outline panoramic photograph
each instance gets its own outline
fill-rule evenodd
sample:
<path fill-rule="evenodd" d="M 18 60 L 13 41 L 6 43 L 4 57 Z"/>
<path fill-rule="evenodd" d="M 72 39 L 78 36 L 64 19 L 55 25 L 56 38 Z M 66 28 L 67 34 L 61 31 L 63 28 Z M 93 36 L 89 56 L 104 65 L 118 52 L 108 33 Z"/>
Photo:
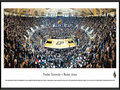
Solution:
<path fill-rule="evenodd" d="M 5 8 L 4 11 L 4 68 L 116 68 L 116 9 L 114 8 Z"/>

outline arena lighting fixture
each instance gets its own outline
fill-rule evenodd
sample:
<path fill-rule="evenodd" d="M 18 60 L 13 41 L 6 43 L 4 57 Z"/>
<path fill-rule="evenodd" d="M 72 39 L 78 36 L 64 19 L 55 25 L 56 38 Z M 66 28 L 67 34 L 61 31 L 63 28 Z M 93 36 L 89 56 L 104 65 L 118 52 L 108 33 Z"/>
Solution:
<path fill-rule="evenodd" d="M 30 41 L 31 34 L 30 33 L 28 30 L 26 30 L 29 36 L 28 39 Z"/>
<path fill-rule="evenodd" d="M 27 30 L 26 30 L 29 36 L 30 32 Z"/>
<path fill-rule="evenodd" d="M 33 32 L 31 32 L 28 30 L 26 30 L 29 36 L 31 37 L 34 32 L 34 29 L 33 31 L 31 30 Z"/>
<path fill-rule="evenodd" d="M 40 27 L 36 26 L 35 25 L 36 29 L 37 29 Z"/>
<path fill-rule="evenodd" d="M 92 35 L 92 33 L 94 30 L 94 29 L 89 31 L 88 32 L 89 28 L 88 26 L 85 30 L 83 25 L 82 27 L 81 25 L 81 29 L 83 29 L 90 38 L 91 39 L 92 39 L 97 35 Z"/>
<path fill-rule="evenodd" d="M 46 14 L 46 18 L 48 15 L 49 14 Z"/>
<path fill-rule="evenodd" d="M 32 28 L 30 28 L 33 33 L 36 31 L 31 27 Z"/>
<path fill-rule="evenodd" d="M 25 39 L 27 40 L 28 39 L 24 34 Z"/>
<path fill-rule="evenodd" d="M 52 15 L 57 16 L 58 11 L 59 12 L 63 12 L 63 16 L 65 16 L 66 13 L 69 14 L 67 13 L 76 14 L 74 13 L 78 11 L 75 11 L 70 8 L 50 8 L 46 10 L 47 12 L 46 11 L 46 16 L 48 16 L 48 14 Z M 67 18 L 69 16 L 68 14 Z"/>

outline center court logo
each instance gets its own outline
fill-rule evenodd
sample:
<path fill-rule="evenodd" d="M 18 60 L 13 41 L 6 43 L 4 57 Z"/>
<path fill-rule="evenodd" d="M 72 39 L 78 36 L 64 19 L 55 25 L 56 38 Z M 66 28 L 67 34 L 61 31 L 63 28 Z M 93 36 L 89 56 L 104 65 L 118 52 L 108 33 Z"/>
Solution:
<path fill-rule="evenodd" d="M 58 45 L 60 45 L 64 43 L 64 41 L 59 41 L 55 44 Z"/>
<path fill-rule="evenodd" d="M 75 47 L 77 45 L 73 42 L 69 43 L 68 41 L 73 41 L 73 39 L 71 38 L 67 39 L 47 39 L 47 42 L 45 42 L 45 47 L 49 48 L 62 49 L 66 48 Z M 47 43 L 50 42 L 52 43 Z"/>

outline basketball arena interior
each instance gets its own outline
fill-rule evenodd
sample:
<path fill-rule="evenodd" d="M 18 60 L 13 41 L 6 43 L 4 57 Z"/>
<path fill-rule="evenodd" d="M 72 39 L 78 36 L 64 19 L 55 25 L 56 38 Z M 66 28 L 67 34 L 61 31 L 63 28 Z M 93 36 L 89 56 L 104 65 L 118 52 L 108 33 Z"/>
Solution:
<path fill-rule="evenodd" d="M 4 68 L 116 68 L 116 9 L 112 8 L 30 8 L 7 8 L 5 9 L 4 10 Z"/>

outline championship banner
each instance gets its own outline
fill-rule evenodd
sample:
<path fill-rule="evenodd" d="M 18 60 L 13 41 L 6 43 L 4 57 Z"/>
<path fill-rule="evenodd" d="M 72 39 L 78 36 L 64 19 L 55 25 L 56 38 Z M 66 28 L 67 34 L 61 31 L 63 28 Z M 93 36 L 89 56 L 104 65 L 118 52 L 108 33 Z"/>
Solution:
<path fill-rule="evenodd" d="M 59 19 L 58 24 L 62 24 L 62 20 L 60 20 Z"/>

